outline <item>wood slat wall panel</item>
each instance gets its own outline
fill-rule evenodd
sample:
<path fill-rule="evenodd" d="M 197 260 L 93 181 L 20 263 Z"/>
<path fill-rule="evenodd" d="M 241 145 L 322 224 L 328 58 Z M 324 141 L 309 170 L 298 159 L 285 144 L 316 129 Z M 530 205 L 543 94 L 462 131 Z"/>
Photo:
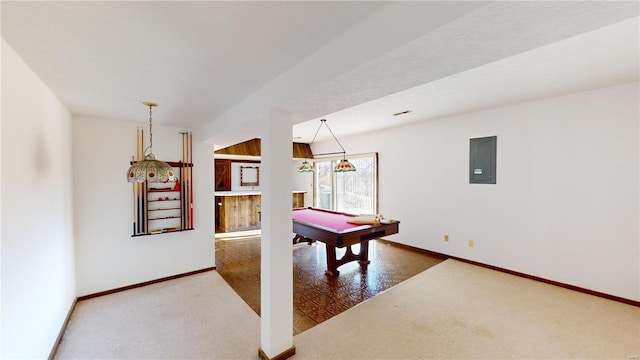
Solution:
<path fill-rule="evenodd" d="M 291 156 L 295 159 L 313 159 L 314 157 L 309 144 L 303 143 L 295 143 L 294 141 L 293 146 L 293 156 Z"/>
<path fill-rule="evenodd" d="M 215 154 L 235 155 L 254 156 L 261 156 L 261 139 L 256 138 L 221 149 L 215 151 Z M 297 143 L 293 142 L 292 158 L 299 159 L 305 158 L 308 159 L 313 159 L 313 154 L 309 144 L 303 143 Z"/>

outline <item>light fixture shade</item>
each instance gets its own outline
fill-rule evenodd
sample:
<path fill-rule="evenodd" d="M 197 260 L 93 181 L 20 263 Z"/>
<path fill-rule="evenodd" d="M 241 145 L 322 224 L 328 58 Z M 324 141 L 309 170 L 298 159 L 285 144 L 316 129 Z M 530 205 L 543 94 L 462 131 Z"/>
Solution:
<path fill-rule="evenodd" d="M 297 172 L 302 172 L 300 173 L 309 172 L 313 172 L 314 170 L 312 166 L 305 160 L 304 160 L 302 164 L 298 167 Z"/>
<path fill-rule="evenodd" d="M 149 154 L 144 156 L 144 160 L 135 162 L 129 169 L 127 172 L 127 178 L 128 182 L 137 182 L 141 183 L 146 181 L 151 182 L 160 182 L 175 181 L 176 179 L 175 173 L 172 167 L 165 162 L 157 160 L 156 156 L 153 153 L 152 112 L 152 108 L 159 105 L 152 102 L 143 102 L 144 105 L 149 107 L 149 132 L 150 146 L 143 151 L 145 155 L 149 149 Z"/>
<path fill-rule="evenodd" d="M 338 152 L 319 154 L 313 154 L 316 155 L 329 155 L 342 154 L 343 158 L 337 165 L 334 170 L 334 172 L 351 172 L 356 171 L 356 167 L 345 158 L 346 152 L 344 148 L 338 140 L 335 135 L 331 129 L 327 124 L 327 119 L 320 119 L 321 122 L 310 144 L 309 145 L 313 144 L 322 126 L 325 125 L 333 137 L 335 141 L 340 147 L 342 151 Z M 312 172 L 313 168 L 304 160 L 302 165 L 298 168 L 297 172 Z"/>
<path fill-rule="evenodd" d="M 351 172 L 356 171 L 356 167 L 346 159 L 342 159 L 337 165 L 335 169 L 334 168 L 334 172 Z"/>
<path fill-rule="evenodd" d="M 160 182 L 175 181 L 176 179 L 175 173 L 173 168 L 165 162 L 157 160 L 155 154 L 151 153 L 145 157 L 145 160 L 136 162 L 128 169 L 127 176 L 128 182 Z"/>

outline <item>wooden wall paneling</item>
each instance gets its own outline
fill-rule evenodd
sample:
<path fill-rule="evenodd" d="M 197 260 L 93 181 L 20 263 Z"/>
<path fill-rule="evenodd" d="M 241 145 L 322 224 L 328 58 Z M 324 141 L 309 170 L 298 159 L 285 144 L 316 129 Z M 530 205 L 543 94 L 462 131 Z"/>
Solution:
<path fill-rule="evenodd" d="M 238 221 L 237 228 L 246 228 L 249 224 L 249 196 L 238 196 L 238 206 L 237 210 L 238 216 Z"/>
<path fill-rule="evenodd" d="M 261 156 L 261 139 L 256 138 L 221 149 L 215 151 L 215 154 L 235 155 L 254 156 Z M 292 145 L 292 158 L 299 159 L 313 159 L 313 154 L 309 144 L 305 143 L 294 143 Z"/>
<path fill-rule="evenodd" d="M 261 140 L 257 138 L 240 143 L 235 144 L 225 148 L 221 149 L 215 151 L 215 154 L 236 155 L 260 156 L 261 146 Z"/>
<path fill-rule="evenodd" d="M 220 226 L 220 217 L 222 210 L 223 212 L 223 207 L 219 205 L 222 201 L 222 197 L 216 196 L 215 197 L 215 228 L 219 228 Z"/>
<path fill-rule="evenodd" d="M 304 207 L 304 193 L 293 193 L 292 198 L 292 206 L 293 208 Z"/>
<path fill-rule="evenodd" d="M 255 215 L 256 222 L 255 223 L 259 228 L 261 224 L 261 195 L 257 195 L 259 196 L 254 196 L 253 211 Z"/>
<path fill-rule="evenodd" d="M 235 229 L 239 228 L 240 221 L 239 206 L 240 198 L 236 196 L 228 198 L 230 199 L 232 204 L 231 207 L 232 211 L 230 215 L 231 220 L 230 223 L 230 228 Z"/>
<path fill-rule="evenodd" d="M 237 196 L 229 196 L 219 197 L 221 205 L 219 208 L 219 227 L 221 231 L 230 231 L 247 229 L 252 228 L 259 228 L 260 221 L 261 195 L 239 195 Z"/>
<path fill-rule="evenodd" d="M 293 145 L 293 149 L 292 156 L 295 159 L 312 159 L 314 158 L 309 144 L 305 143 L 295 143 L 294 141 Z"/>

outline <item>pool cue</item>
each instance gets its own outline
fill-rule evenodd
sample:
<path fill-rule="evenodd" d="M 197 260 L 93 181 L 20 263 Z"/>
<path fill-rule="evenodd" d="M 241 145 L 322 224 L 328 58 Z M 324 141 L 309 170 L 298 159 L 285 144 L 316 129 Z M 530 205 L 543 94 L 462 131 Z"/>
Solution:
<path fill-rule="evenodd" d="M 184 132 L 181 132 L 182 138 L 182 153 L 180 171 L 181 184 L 180 191 L 181 201 L 180 199 L 181 215 L 181 227 L 183 230 L 187 228 L 186 223 L 186 219 L 187 213 L 186 215 L 185 198 L 186 198 L 185 193 L 185 167 L 184 169 L 185 161 L 185 139 Z"/>
<path fill-rule="evenodd" d="M 183 135 L 183 163 L 185 166 L 184 168 L 185 180 L 186 185 L 185 186 L 184 198 L 185 214 L 185 228 L 189 230 L 189 220 L 188 199 L 188 193 L 189 189 L 188 184 L 188 167 L 185 165 L 188 165 L 188 153 L 187 155 L 188 149 L 188 141 L 187 134 L 186 131 Z"/>
<path fill-rule="evenodd" d="M 141 233 L 146 233 L 147 226 L 146 221 L 145 202 L 146 178 L 145 176 L 145 181 L 141 183 L 139 187 L 140 193 L 139 192 L 140 198 L 140 212 L 141 222 L 140 220 Z M 144 129 L 140 127 L 140 152 L 139 156 L 138 161 L 142 161 L 144 158 L 144 149 L 145 145 L 144 136 Z"/>
<path fill-rule="evenodd" d="M 135 184 L 137 205 L 136 207 L 137 225 L 137 229 L 136 234 L 140 234 L 142 225 L 141 222 L 141 202 L 140 195 L 141 197 L 140 188 L 140 183 L 136 182 Z M 140 132 L 141 128 L 137 128 L 136 137 L 136 161 L 140 161 L 140 138 L 141 140 Z"/>
<path fill-rule="evenodd" d="M 192 229 L 194 228 L 193 209 L 193 162 L 192 155 L 193 149 L 192 136 L 192 132 L 188 132 L 189 146 L 189 165 L 190 163 L 189 171 L 189 175 L 190 187 L 189 185 L 190 193 L 190 209 L 189 207 L 190 215 L 190 228 Z"/>
<path fill-rule="evenodd" d="M 188 168 L 189 163 L 188 158 L 189 160 L 189 153 L 188 155 L 189 150 L 188 143 L 189 139 L 188 137 L 188 133 L 184 133 L 185 141 L 185 160 L 187 167 L 185 168 L 186 174 L 187 183 L 186 190 L 186 212 L 187 228 L 191 230 L 190 207 L 190 195 L 189 166 Z"/>
<path fill-rule="evenodd" d="M 187 229 L 191 229 L 190 205 L 190 178 L 189 157 L 189 137 L 188 132 L 184 135 L 186 140 L 185 143 L 185 159 L 187 164 L 186 171 L 187 186 L 186 187 L 186 200 L 187 222 Z"/>
<path fill-rule="evenodd" d="M 137 184 L 135 181 L 132 185 L 133 189 L 134 199 L 134 235 L 137 235 L 138 219 L 138 210 L 137 189 Z M 139 139 L 138 134 L 138 127 L 136 130 L 136 154 L 132 157 L 132 161 L 135 161 L 138 151 L 138 143 Z"/>
<path fill-rule="evenodd" d="M 188 131 L 186 135 L 187 139 L 187 145 L 186 143 L 187 151 L 187 178 L 189 181 L 189 185 L 187 188 L 187 205 L 188 223 L 189 229 L 193 229 L 193 221 L 191 212 L 192 202 L 192 194 L 193 190 L 191 180 L 191 167 L 188 166 L 191 165 L 191 140 L 190 133 Z"/>
<path fill-rule="evenodd" d="M 141 199 L 140 203 L 142 204 L 142 211 L 139 213 L 142 217 L 142 232 L 146 234 L 149 232 L 149 218 L 147 215 L 147 184 L 146 173 L 144 181 L 141 184 Z M 144 143 L 144 129 L 140 129 L 140 160 L 144 160 L 144 150 L 145 152 Z"/>
<path fill-rule="evenodd" d="M 135 183 L 133 183 L 132 186 L 132 203 L 133 207 L 132 212 L 132 224 L 133 228 L 132 233 L 134 236 L 136 233 L 136 198 L 135 187 Z M 134 156 L 132 156 L 131 159 L 132 163 L 134 160 Z M 129 176 L 127 173 L 127 177 Z"/>
<path fill-rule="evenodd" d="M 149 225 L 149 221 L 147 213 L 147 185 L 146 180 L 142 185 L 142 205 L 143 209 L 142 214 L 144 218 L 144 230 L 143 228 L 144 233 L 148 233 Z"/>
<path fill-rule="evenodd" d="M 138 183 L 139 197 L 139 211 L 138 209 L 139 215 L 139 233 L 146 233 L 146 224 L 144 212 L 144 182 Z M 138 161 L 142 161 L 144 154 L 144 130 L 141 128 L 139 128 L 140 132 L 140 139 L 138 151 Z"/>
<path fill-rule="evenodd" d="M 189 209 L 189 194 L 188 161 L 188 133 L 184 132 L 183 135 L 183 160 L 185 179 L 184 203 L 185 209 L 185 228 L 190 230 Z"/>
<path fill-rule="evenodd" d="M 138 190 L 139 186 L 137 182 L 134 182 L 133 184 L 135 195 L 135 208 L 136 226 L 135 235 L 139 234 L 139 192 Z M 136 154 L 133 158 L 134 162 L 135 160 L 136 162 L 139 155 L 139 128 L 137 128 L 136 131 Z"/>
<path fill-rule="evenodd" d="M 188 179 L 187 156 L 187 141 L 186 132 L 182 132 L 182 153 L 183 175 L 183 197 L 184 219 L 183 217 L 184 223 L 184 228 L 189 230 L 189 223 L 188 216 L 189 218 L 188 205 Z"/>
<path fill-rule="evenodd" d="M 185 180 L 184 181 L 185 185 L 184 189 L 184 193 L 185 223 L 185 228 L 189 230 L 189 220 L 188 199 L 188 183 L 189 185 L 188 176 L 188 156 L 187 151 L 188 153 L 188 147 L 187 143 L 188 141 L 187 134 L 185 131 L 182 135 L 183 155 L 184 175 Z"/>

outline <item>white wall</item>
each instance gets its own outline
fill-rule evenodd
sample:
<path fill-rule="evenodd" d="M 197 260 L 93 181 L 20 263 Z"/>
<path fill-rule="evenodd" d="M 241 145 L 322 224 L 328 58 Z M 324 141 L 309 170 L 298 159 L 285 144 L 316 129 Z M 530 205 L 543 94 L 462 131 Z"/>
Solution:
<path fill-rule="evenodd" d="M 52 349 L 69 310 L 75 298 L 73 235 L 71 147 L 71 115 L 53 94 L 3 39 L 2 42 L 2 72 L 1 209 L 1 300 L 1 358 L 46 358 Z"/>
<path fill-rule="evenodd" d="M 148 122 L 135 123 L 82 117 L 73 117 L 74 196 L 77 275 L 78 296 L 86 295 L 182 273 L 215 266 L 213 196 L 213 146 L 193 141 L 194 204 L 195 230 L 137 237 L 132 237 L 133 209 L 132 184 L 126 181 L 126 172 L 136 149 L 136 127 L 145 128 L 145 141 L 148 145 Z M 161 161 L 180 161 L 182 154 L 182 142 L 181 129 L 153 124 L 154 152 Z M 141 104 L 141 119 L 144 119 L 144 108 Z"/>
<path fill-rule="evenodd" d="M 349 153 L 379 152 L 380 212 L 401 221 L 400 233 L 389 238 L 394 241 L 634 300 L 640 300 L 639 167 L 640 160 L 639 147 L 640 95 L 638 82 L 428 121 L 340 140 Z M 497 185 L 468 184 L 469 138 L 497 135 Z M 331 146 L 331 142 L 314 145 L 314 152 L 324 152 L 323 147 Z M 472 249 L 466 245 L 470 238 L 476 243 Z M 444 233 L 449 235 L 449 242 L 443 242 Z"/>
<path fill-rule="evenodd" d="M 313 173 L 310 172 L 306 173 L 298 173 L 297 168 L 301 165 L 303 160 L 297 159 L 293 161 L 292 167 L 293 185 L 293 189 L 299 191 L 307 191 L 304 195 L 304 206 L 307 207 L 313 206 Z"/>

